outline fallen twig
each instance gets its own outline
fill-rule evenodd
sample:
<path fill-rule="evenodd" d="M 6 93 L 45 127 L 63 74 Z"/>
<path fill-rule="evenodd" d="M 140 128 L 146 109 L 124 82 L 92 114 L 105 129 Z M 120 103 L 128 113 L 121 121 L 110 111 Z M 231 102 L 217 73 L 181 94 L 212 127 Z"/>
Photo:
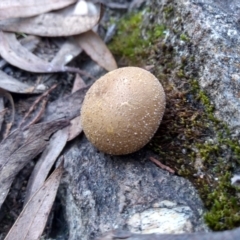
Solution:
<path fill-rule="evenodd" d="M 149 157 L 150 160 L 162 169 L 165 170 L 166 170 L 171 173 L 174 174 L 175 172 L 173 169 L 163 164 L 158 160 L 152 157 Z"/>
<path fill-rule="evenodd" d="M 29 116 L 34 110 L 38 104 L 42 99 L 43 102 L 41 108 L 39 112 L 30 123 L 29 123 L 23 128 L 25 129 L 31 125 L 35 123 L 40 119 L 44 112 L 46 105 L 47 101 L 47 97 L 51 91 L 57 87 L 57 84 L 54 85 L 39 97 L 38 97 L 30 108 L 29 110 L 24 117 L 19 126 L 21 129 L 26 120 Z"/>

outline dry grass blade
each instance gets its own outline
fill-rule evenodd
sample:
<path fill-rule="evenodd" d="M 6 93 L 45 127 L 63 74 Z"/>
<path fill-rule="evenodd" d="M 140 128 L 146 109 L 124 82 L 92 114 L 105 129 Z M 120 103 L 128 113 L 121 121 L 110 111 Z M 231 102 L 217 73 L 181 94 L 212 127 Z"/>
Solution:
<path fill-rule="evenodd" d="M 68 130 L 69 129 L 65 128 L 63 129 L 58 131 L 52 136 L 48 146 L 46 148 L 35 166 L 33 171 L 28 182 L 24 204 L 26 204 L 33 195 L 34 193 L 38 191 L 43 184 L 57 158 L 58 158 L 63 149 L 66 144 L 68 136 Z"/>
<path fill-rule="evenodd" d="M 79 55 L 82 51 L 82 50 L 78 44 L 72 39 L 68 38 L 64 44 L 63 44 L 58 52 L 51 62 L 52 66 L 53 65 L 63 66 L 70 62 L 73 58 Z"/>
<path fill-rule="evenodd" d="M 95 5 L 91 2 L 79 1 L 74 5 L 72 5 L 62 10 L 42 14 L 35 17 L 9 19 L 0 21 L 0 29 L 3 30 L 13 32 L 22 32 L 34 35 L 41 36 L 55 37 L 62 36 L 69 36 L 79 34 L 87 31 L 91 29 L 96 25 L 100 18 L 101 12 L 100 5 Z"/>
<path fill-rule="evenodd" d="M 40 238 L 44 229 L 51 209 L 56 196 L 57 190 L 60 183 L 61 178 L 63 171 L 63 167 L 62 165 L 56 169 L 38 191 L 33 196 L 26 205 L 18 218 L 5 238 L 5 240 L 36 240 Z"/>
<path fill-rule="evenodd" d="M 40 89 L 37 87 L 31 86 L 25 83 L 23 83 L 12 77 L 8 75 L 2 71 L 0 69 L 0 80 L 1 78 L 0 84 L 0 88 L 4 89 L 11 92 L 18 93 L 29 94 L 40 93 L 43 91 L 40 87 Z"/>
<path fill-rule="evenodd" d="M 48 12 L 54 10 L 60 9 L 69 5 L 77 1 L 75 0 L 57 0 L 59 1 L 53 0 L 40 0 L 42 1 L 36 0 L 20 0 L 22 1 L 16 0 L 1 0 L 0 5 L 0 19 L 14 18 L 21 17 L 26 17 L 35 16 L 42 13 Z"/>
<path fill-rule="evenodd" d="M 79 135 L 82 131 L 82 127 L 80 119 L 80 116 L 77 117 L 71 120 L 71 124 L 68 128 L 68 141 L 72 140 L 73 139 Z M 86 87 L 86 85 L 82 78 L 77 74 L 76 75 L 73 87 L 72 92 L 73 93 L 81 89 Z"/>
<path fill-rule="evenodd" d="M 10 103 L 12 108 L 11 120 L 8 124 L 7 122 L 6 130 L 4 136 L 4 138 L 8 136 L 9 133 L 13 123 L 14 123 L 15 113 L 15 107 L 13 99 L 10 93 L 9 93 L 5 90 L 1 88 L 0 89 L 0 95 L 8 99 Z"/>
<path fill-rule="evenodd" d="M 67 120 L 57 120 L 55 121 L 42 123 L 30 126 L 27 130 L 18 129 L 13 132 L 5 139 L 1 142 L 0 147 L 0 208 L 7 195 L 11 185 L 17 173 L 31 160 L 44 150 L 48 144 L 48 140 L 51 134 L 62 128 L 67 126 L 70 122 Z"/>
<path fill-rule="evenodd" d="M 98 65 L 102 67 L 108 71 L 113 71 L 111 70 L 117 69 L 117 64 L 112 54 L 109 50 L 104 42 L 97 34 L 92 31 L 88 31 L 86 32 L 81 34 L 77 36 L 75 36 L 75 38 L 77 42 L 80 46 L 92 59 L 98 63 Z"/>

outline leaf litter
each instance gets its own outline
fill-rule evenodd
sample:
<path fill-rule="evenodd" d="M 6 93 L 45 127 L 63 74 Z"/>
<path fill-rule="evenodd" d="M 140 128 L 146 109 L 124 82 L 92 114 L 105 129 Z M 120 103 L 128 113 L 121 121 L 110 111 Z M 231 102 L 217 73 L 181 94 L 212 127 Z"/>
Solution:
<path fill-rule="evenodd" d="M 48 145 L 44 151 L 39 159 L 33 170 L 29 180 L 28 183 L 26 191 L 26 196 L 24 202 L 24 206 L 28 202 L 33 195 L 40 189 L 48 175 L 53 165 L 65 146 L 67 142 L 68 134 L 68 130 L 69 129 L 65 128 L 64 129 L 57 131 L 51 138 Z"/>
<path fill-rule="evenodd" d="M 69 71 L 78 72 L 78 69 L 69 67 L 52 65 L 48 62 L 44 60 L 40 59 L 40 58 L 33 54 L 20 44 L 16 37 L 14 33 L 10 33 L 2 32 L 0 30 L 0 43 L 1 41 L 0 49 L 0 53 L 3 58 L 9 63 L 24 70 L 28 71 L 41 73 L 60 72 Z"/>
<path fill-rule="evenodd" d="M 4 31 L 17 32 L 21 32 L 25 33 L 39 36 L 52 37 L 69 36 L 79 34 L 89 30 L 93 28 L 97 24 L 100 19 L 101 14 L 101 10 L 100 5 L 95 5 L 90 2 L 86 2 L 86 6 L 85 7 L 86 11 L 82 11 L 84 1 L 80 1 L 75 4 L 57 11 L 41 14 L 34 17 L 24 18 L 6 19 L 0 21 L 0 29 Z"/>
<path fill-rule="evenodd" d="M 49 94 L 52 90 L 56 88 L 57 85 L 56 84 L 54 85 L 39 97 L 37 98 L 23 118 L 19 125 L 20 128 L 24 130 L 33 124 L 37 123 L 40 119 L 44 113 L 45 108 L 46 106 Z M 41 110 L 37 111 L 36 110 L 39 104 L 40 105 L 40 109 Z M 37 113 L 35 114 L 34 115 L 34 110 Z M 30 120 L 28 119 L 29 117 L 30 119 Z"/>
<path fill-rule="evenodd" d="M 0 3 L 0 20 L 4 19 L 22 17 L 28 17 L 37 15 L 54 10 L 56 10 L 67 6 L 77 1 L 78 0 L 57 0 L 59 1 L 53 0 L 40 0 L 42 1 L 36 0 L 20 0 L 22 1 L 16 0 L 1 0 Z"/>
<path fill-rule="evenodd" d="M 79 116 L 73 119 L 72 119 L 69 126 L 63 129 L 57 131 L 51 138 L 48 145 L 42 154 L 34 168 L 28 182 L 24 204 L 26 204 L 35 192 L 41 187 L 45 180 L 53 165 L 65 146 L 67 142 L 71 140 L 77 136 L 82 132 L 82 129 L 80 121 L 80 117 Z M 86 85 L 80 76 L 76 75 L 72 91 L 72 93 L 77 91 L 86 87 Z"/>
<path fill-rule="evenodd" d="M 79 135 L 82 131 L 82 127 L 80 119 L 80 116 L 78 116 L 71 120 L 70 125 L 68 128 L 68 139 L 66 140 L 70 141 Z M 73 93 L 81 89 L 83 89 L 87 87 L 87 86 L 81 77 L 77 74 L 76 75 L 73 86 L 72 93 Z"/>
<path fill-rule="evenodd" d="M 77 36 L 74 37 L 76 41 L 79 45 L 92 59 L 98 63 L 98 65 L 104 68 L 108 71 L 111 71 L 117 68 L 117 65 L 115 60 L 111 53 L 103 41 L 99 36 L 99 35 L 94 32 L 90 30 L 90 31 L 85 32 Z"/>
<path fill-rule="evenodd" d="M 77 73 L 72 91 L 72 94 L 61 97 L 47 105 L 48 100 L 47 96 L 51 88 L 36 100 L 23 119 L 22 124 L 0 143 L 0 192 L 0 208 L 5 199 L 14 179 L 21 169 L 40 153 L 43 152 L 36 165 L 28 184 L 24 209 L 9 233 L 5 239 L 14 239 L 17 235 L 19 239 L 38 239 L 42 233 L 55 197 L 58 184 L 61 176 L 55 176 L 51 182 L 51 176 L 44 184 L 45 180 L 57 158 L 58 158 L 67 142 L 79 135 L 82 130 L 79 115 L 82 103 L 87 90 L 90 86 L 85 84 L 80 75 L 93 79 L 90 73 L 82 71 L 78 68 L 65 66 L 84 50 L 93 60 L 108 71 L 118 68 L 116 62 L 103 40 L 91 29 L 99 22 L 102 13 L 100 4 L 94 4 L 89 1 L 73 1 L 69 0 L 63 1 L 45 1 L 23 0 L 21 6 L 26 8 L 17 13 L 14 9 L 18 6 L 19 1 L 2 0 L 0 4 L 0 54 L 3 59 L 0 63 L 0 68 L 6 67 L 8 63 L 26 71 L 39 73 L 62 72 L 70 72 Z M 46 89 L 45 85 L 41 82 L 41 88 L 20 81 L 0 70 L 0 87 L 11 92 L 24 94 L 29 93 L 40 93 Z M 42 39 L 36 36 L 58 37 L 66 35 L 65 41 L 50 62 L 45 60 L 32 53 Z M 14 32 L 21 32 L 22 38 Z M 2 115 L 4 115 L 4 105 L 2 105 Z M 21 230 L 22 236 L 15 234 Z M 46 211 L 40 211 L 42 205 Z M 47 200 L 49 190 L 51 197 Z M 32 208 L 39 210 L 33 213 Z M 36 200 L 41 198 L 42 204 Z M 58 183 L 54 180 L 59 177 Z M 70 119 L 72 124 L 68 127 Z M 32 34 L 37 36 L 26 35 Z"/>
<path fill-rule="evenodd" d="M 31 160 L 44 150 L 48 144 L 48 140 L 51 134 L 64 127 L 68 125 L 70 121 L 63 119 L 59 120 L 36 124 L 31 126 L 24 131 L 20 128 L 11 133 L 8 137 L 3 140 L 0 145 L 0 187 L 1 191 L 0 198 L 0 208 L 4 201 L 15 177 L 22 168 Z"/>
<path fill-rule="evenodd" d="M 36 93 L 40 93 L 42 92 L 44 88 L 40 88 L 33 86 L 30 85 L 26 83 L 21 82 L 2 71 L 0 69 L 0 88 L 4 89 L 7 91 L 17 93 L 27 94 L 32 93 L 30 94 Z"/>
<path fill-rule="evenodd" d="M 58 187 L 60 183 L 61 178 L 63 171 L 63 164 L 61 164 L 51 175 L 47 180 L 35 194 L 31 198 L 25 206 L 21 213 L 12 227 L 10 231 L 5 238 L 5 240 L 35 240 L 39 239 L 44 229 L 57 192 Z"/>
<path fill-rule="evenodd" d="M 51 63 L 53 65 L 64 66 L 70 62 L 74 58 L 79 55 L 82 51 L 81 47 L 80 47 L 74 39 L 70 37 L 64 42 L 60 48 L 60 49 L 52 60 Z"/>
<path fill-rule="evenodd" d="M 35 51 L 34 50 L 40 42 L 40 38 L 36 36 L 30 35 L 29 35 L 25 37 L 20 39 L 19 41 L 21 45 L 31 52 Z M 1 61 L 0 59 L 0 67 L 1 69 L 5 66 L 7 65 L 7 60 L 6 62 L 3 58 Z"/>

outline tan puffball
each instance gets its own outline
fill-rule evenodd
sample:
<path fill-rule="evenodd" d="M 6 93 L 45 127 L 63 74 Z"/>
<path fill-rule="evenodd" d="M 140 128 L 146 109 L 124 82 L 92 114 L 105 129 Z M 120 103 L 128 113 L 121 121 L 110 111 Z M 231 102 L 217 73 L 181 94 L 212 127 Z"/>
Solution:
<path fill-rule="evenodd" d="M 101 151 L 113 155 L 122 155 L 131 153 L 137 151 L 149 142 L 158 128 L 165 110 L 165 94 L 162 86 L 157 78 L 146 70 L 136 67 L 125 67 L 109 72 L 95 82 L 88 91 L 83 102 L 81 113 L 81 121 L 84 133 L 90 142 Z"/>

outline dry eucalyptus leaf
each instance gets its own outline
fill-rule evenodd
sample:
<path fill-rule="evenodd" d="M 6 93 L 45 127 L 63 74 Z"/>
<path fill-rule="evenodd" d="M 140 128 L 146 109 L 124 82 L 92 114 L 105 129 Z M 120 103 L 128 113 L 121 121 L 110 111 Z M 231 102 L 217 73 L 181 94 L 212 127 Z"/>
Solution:
<path fill-rule="evenodd" d="M 39 15 L 39 14 L 47 12 L 54 10 L 60 9 L 69 5 L 77 1 L 78 0 L 57 0 L 59 1 L 53 0 L 40 0 L 42 1 L 36 0 L 20 0 L 22 1 L 16 0 L 1 0 L 0 3 L 0 19 L 14 18 L 21 17 L 27 17 Z"/>
<path fill-rule="evenodd" d="M 35 36 L 31 35 L 29 35 L 25 37 L 20 39 L 19 41 L 21 45 L 22 45 L 27 49 L 32 52 L 40 42 L 40 37 Z"/>
<path fill-rule="evenodd" d="M 65 41 L 56 55 L 51 62 L 52 65 L 64 66 L 65 65 L 71 61 L 74 58 L 79 55 L 82 51 L 82 50 L 79 45 L 78 45 L 74 39 L 70 38 Z"/>
<path fill-rule="evenodd" d="M 33 195 L 34 194 L 38 191 L 43 184 L 56 160 L 59 156 L 65 146 L 67 142 L 68 134 L 68 130 L 69 129 L 65 128 L 56 132 L 51 138 L 49 142 L 49 144 L 44 151 L 39 159 L 32 172 L 27 186 L 25 199 L 24 204 L 25 205 Z"/>
<path fill-rule="evenodd" d="M 113 71 L 111 70 L 117 69 L 117 64 L 112 54 L 104 42 L 97 34 L 90 30 L 90 31 L 85 32 L 77 36 L 75 36 L 76 41 L 79 45 L 93 60 L 97 62 L 98 65 L 102 67 L 108 71 Z"/>
<path fill-rule="evenodd" d="M 91 2 L 79 1 L 75 4 L 67 7 L 61 10 L 56 11 L 42 14 L 34 17 L 9 19 L 0 21 L 0 30 L 3 30 L 13 32 L 21 32 L 41 36 L 55 37 L 76 35 L 89 30 L 93 28 L 98 22 L 100 18 L 101 14 L 101 9 L 100 5 L 95 5 Z"/>
<path fill-rule="evenodd" d="M 62 128 L 67 126 L 69 123 L 69 121 L 60 119 L 55 121 L 36 124 L 31 126 L 26 130 L 18 129 L 13 132 L 5 139 L 1 142 L 0 147 L 0 208 L 7 195 L 11 185 L 15 177 L 22 168 L 31 160 L 44 150 L 48 144 L 48 140 L 51 134 Z"/>
<path fill-rule="evenodd" d="M 22 46 L 16 38 L 15 34 L 13 33 L 1 32 L 0 30 L 0 55 L 9 63 L 24 70 L 32 72 L 46 73 L 53 72 L 62 72 L 69 71 L 78 72 L 78 69 L 70 67 L 60 66 L 56 66 L 39 58 L 35 55 Z"/>
<path fill-rule="evenodd" d="M 87 87 L 86 83 L 84 81 L 79 74 L 76 74 L 74 82 L 72 89 L 72 93 L 73 93 L 79 90 Z"/>
<path fill-rule="evenodd" d="M 46 109 L 45 114 L 42 120 L 45 121 L 52 121 L 59 118 L 66 118 L 71 120 L 72 119 L 78 116 L 79 116 L 82 103 L 86 93 L 89 88 L 89 85 L 88 87 L 80 89 L 74 93 L 59 99 L 53 102 L 49 103 L 49 104 Z"/>
<path fill-rule="evenodd" d="M 5 240 L 38 240 L 42 234 L 44 229 L 56 195 L 60 182 L 63 171 L 62 163 L 51 175 L 48 179 L 36 193 L 32 197 L 26 205 L 19 216 L 9 232 L 5 238 Z"/>
<path fill-rule="evenodd" d="M 19 40 L 20 44 L 24 46 L 25 48 L 31 52 L 33 52 L 33 51 L 39 43 L 40 42 L 40 38 L 36 36 L 29 35 Z M 2 68 L 8 63 L 3 59 L 1 60 L 0 61 L 0 68 Z"/>
<path fill-rule="evenodd" d="M 4 107 L 4 102 L 2 97 L 0 97 L 0 130 L 1 132 L 3 121 L 4 121 L 4 117 L 6 112 L 6 109 Z"/>
<path fill-rule="evenodd" d="M 82 131 L 82 127 L 80 119 L 80 116 L 77 117 L 71 120 L 70 125 L 68 128 L 68 141 L 72 140 L 73 139 L 79 135 Z M 73 93 L 81 89 L 86 87 L 87 86 L 81 77 L 77 74 L 76 75 L 73 87 L 72 92 Z"/>
<path fill-rule="evenodd" d="M 127 3 L 116 3 L 110 0 L 111 1 L 107 0 L 90 0 L 91 2 L 96 3 L 101 3 L 110 8 L 117 9 L 127 9 L 129 8 L 129 4 Z M 147 0 L 143 0 L 145 1 Z"/>
<path fill-rule="evenodd" d="M 35 87 L 24 83 L 19 81 L 12 77 L 8 75 L 4 72 L 0 70 L 0 88 L 4 89 L 11 92 L 18 93 L 30 94 L 31 93 L 39 93 L 43 92 L 44 89 L 44 85 L 42 85 L 42 88 Z"/>

